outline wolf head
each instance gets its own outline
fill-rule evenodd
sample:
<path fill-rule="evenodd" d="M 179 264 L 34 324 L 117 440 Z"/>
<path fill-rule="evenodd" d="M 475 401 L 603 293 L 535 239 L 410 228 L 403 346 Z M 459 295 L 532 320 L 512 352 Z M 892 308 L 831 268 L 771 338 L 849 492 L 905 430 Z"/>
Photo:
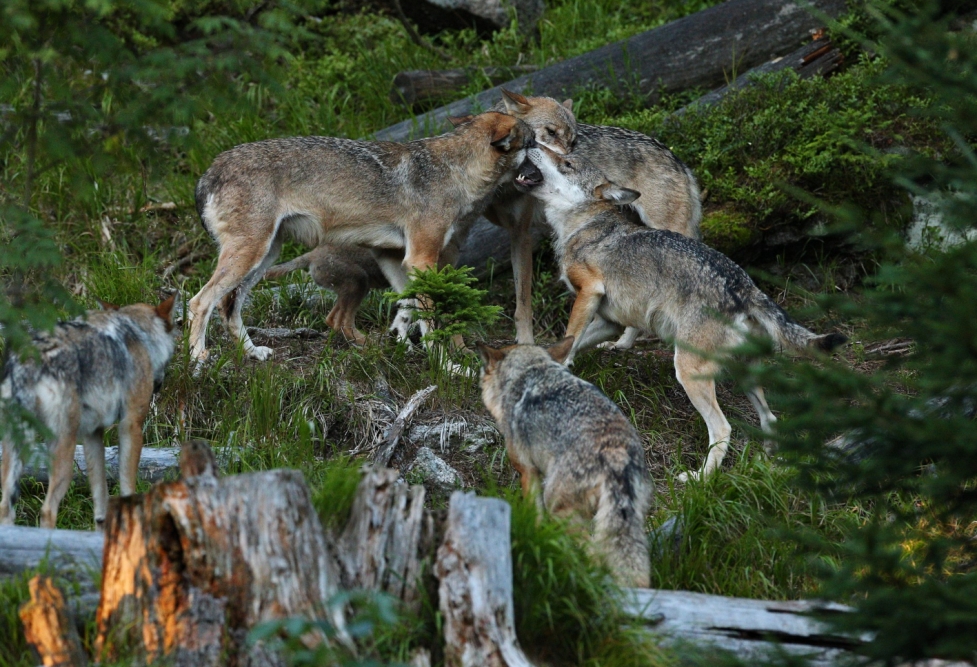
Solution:
<path fill-rule="evenodd" d="M 573 337 L 568 337 L 546 348 L 533 345 L 514 345 L 501 348 L 495 348 L 483 343 L 475 344 L 483 361 L 480 373 L 483 401 L 489 411 L 500 424 L 504 421 L 502 415 L 502 397 L 510 383 L 521 375 L 528 367 L 541 363 L 553 363 L 561 367 L 572 347 Z"/>
<path fill-rule="evenodd" d="M 550 97 L 526 97 L 517 93 L 502 89 L 504 107 L 507 113 L 524 121 L 534 130 L 537 142 L 560 154 L 570 153 L 576 140 L 577 127 L 576 120 L 572 112 L 572 100 L 568 99 L 561 103 Z"/>
<path fill-rule="evenodd" d="M 535 147 L 536 143 L 533 131 L 526 123 L 512 116 L 497 112 L 490 111 L 478 115 L 451 119 L 455 126 L 454 134 L 470 139 L 472 152 L 478 154 L 487 147 L 491 152 L 495 172 L 503 179 L 499 182 L 505 182 L 515 176 L 517 169 L 525 160 L 527 150 Z"/>
<path fill-rule="evenodd" d="M 527 158 L 515 179 L 517 189 L 543 201 L 548 209 L 567 210 L 600 202 L 621 206 L 632 203 L 640 196 L 639 192 L 612 184 L 598 168 L 583 157 L 559 154 L 541 145 L 527 151 Z"/>
<path fill-rule="evenodd" d="M 89 313 L 89 321 L 98 320 L 105 326 L 111 326 L 113 316 L 117 314 L 123 316 L 135 325 L 139 332 L 139 338 L 145 347 L 149 355 L 155 382 L 155 390 L 161 384 L 166 367 L 172 356 L 175 345 L 172 312 L 178 294 L 174 294 L 156 306 L 144 303 L 132 304 L 120 307 L 112 304 L 100 301 L 103 311 L 107 311 L 102 318 L 93 318 L 94 313 Z"/>

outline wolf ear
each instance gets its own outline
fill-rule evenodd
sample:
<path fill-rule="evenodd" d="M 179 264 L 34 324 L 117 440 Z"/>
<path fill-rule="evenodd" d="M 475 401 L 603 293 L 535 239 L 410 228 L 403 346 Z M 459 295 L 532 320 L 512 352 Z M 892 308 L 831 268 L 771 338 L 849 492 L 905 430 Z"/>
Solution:
<path fill-rule="evenodd" d="M 447 116 L 447 120 L 453 127 L 457 127 L 471 120 L 474 116 L 470 114 L 466 115 L 457 117 L 453 116 Z"/>
<path fill-rule="evenodd" d="M 593 194 L 595 198 L 609 202 L 618 206 L 622 206 L 630 204 L 640 197 L 640 192 L 628 188 L 624 188 L 611 183 L 605 183 L 596 187 Z"/>
<path fill-rule="evenodd" d="M 556 343 L 546 348 L 548 353 L 554 361 L 562 364 L 570 353 L 574 340 L 574 336 L 569 336 Z"/>
<path fill-rule="evenodd" d="M 171 323 L 171 315 L 176 299 L 177 293 L 175 293 L 158 305 L 155 310 L 159 317 L 168 323 Z"/>
<path fill-rule="evenodd" d="M 102 300 L 97 298 L 97 301 L 103 311 L 112 311 L 119 310 L 120 306 Z"/>
<path fill-rule="evenodd" d="M 571 112 L 572 112 L 573 103 L 573 99 L 567 99 L 562 102 L 562 106 L 567 110 Z"/>
<path fill-rule="evenodd" d="M 475 344 L 482 360 L 482 364 L 487 371 L 491 371 L 506 355 L 505 351 L 495 348 L 483 343 L 479 342 Z"/>
<path fill-rule="evenodd" d="M 523 115 L 527 114 L 531 111 L 532 107 L 527 98 L 520 94 L 502 88 L 503 101 L 507 113 L 511 115 Z"/>
<path fill-rule="evenodd" d="M 514 132 L 517 122 L 510 123 L 497 123 L 494 128 L 491 140 L 491 145 L 505 152 L 509 152 L 512 146 L 514 139 Z M 499 118 L 506 118 L 504 115 Z M 512 121 L 514 119 L 510 118 L 508 120 Z"/>

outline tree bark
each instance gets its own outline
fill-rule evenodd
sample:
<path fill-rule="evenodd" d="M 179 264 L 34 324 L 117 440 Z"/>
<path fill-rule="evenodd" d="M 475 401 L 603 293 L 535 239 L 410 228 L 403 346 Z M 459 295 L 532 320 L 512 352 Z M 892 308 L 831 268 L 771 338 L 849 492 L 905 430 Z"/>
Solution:
<path fill-rule="evenodd" d="M 493 86 L 536 70 L 536 66 L 515 66 L 513 67 L 499 67 L 467 68 L 440 70 L 413 70 L 400 72 L 394 77 L 390 98 L 395 103 L 401 103 L 412 108 L 422 102 L 445 97 L 458 91 L 466 86 L 481 73 Z"/>
<path fill-rule="evenodd" d="M 403 601 L 409 613 L 418 613 L 423 583 L 420 579 L 424 564 L 433 552 L 434 522 L 430 513 L 424 509 L 425 489 L 420 485 L 409 486 L 398 481 L 399 471 L 388 468 L 374 468 L 367 471 L 359 484 L 350 519 L 337 542 L 338 559 L 341 565 L 343 587 L 350 589 L 354 588 L 383 591 Z"/>
<path fill-rule="evenodd" d="M 501 99 L 501 88 L 561 99 L 572 96 L 580 88 L 593 84 L 609 87 L 619 94 L 639 93 L 653 103 L 664 93 L 698 87 L 714 87 L 722 84 L 729 73 L 747 69 L 793 50 L 824 22 L 799 3 L 781 0 L 729 0 L 723 3 L 630 38 L 561 62 L 387 128 L 376 133 L 377 140 L 404 141 L 449 130 L 447 116 L 461 116 L 491 107 Z M 811 0 L 812 8 L 835 18 L 845 11 L 845 0 Z"/>
<path fill-rule="evenodd" d="M 209 475 L 155 486 L 146 495 L 112 499 L 107 519 L 101 602 L 97 614 L 96 656 L 102 661 L 124 654 L 147 662 L 166 655 L 174 665 L 277 665 L 283 662 L 261 646 L 247 647 L 246 633 L 260 622 L 295 616 L 326 618 L 325 604 L 337 590 L 338 574 L 328 558 L 327 542 L 302 477 L 297 471 L 281 470 L 217 479 Z M 331 622 L 342 628 L 341 612 L 332 612 Z"/>
<path fill-rule="evenodd" d="M 75 625 L 68 611 L 63 595 L 50 578 L 37 575 L 29 581 L 30 600 L 20 607 L 19 615 L 24 627 L 26 640 L 37 653 L 45 667 L 85 667 L 88 661 Z"/>
<path fill-rule="evenodd" d="M 454 492 L 451 497 L 444 541 L 438 551 L 435 572 L 440 581 L 439 596 L 444 625 L 446 664 L 450 667 L 527 667 L 531 664 L 518 645 L 514 628 L 512 568 L 510 541 L 510 507 L 503 499 L 479 498 L 473 493 Z"/>

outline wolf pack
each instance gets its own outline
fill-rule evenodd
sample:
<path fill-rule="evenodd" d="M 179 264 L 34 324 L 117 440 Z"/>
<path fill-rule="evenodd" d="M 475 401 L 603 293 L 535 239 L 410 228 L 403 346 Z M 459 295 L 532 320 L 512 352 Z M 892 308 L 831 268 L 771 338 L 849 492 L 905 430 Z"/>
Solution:
<path fill-rule="evenodd" d="M 487 112 L 452 120 L 452 132 L 403 144 L 315 136 L 264 140 L 237 146 L 217 156 L 195 188 L 197 212 L 219 249 L 214 275 L 188 303 L 189 351 L 197 364 L 207 361 L 206 328 L 215 307 L 230 337 L 254 360 L 268 360 L 274 350 L 253 344 L 241 317 L 249 291 L 263 278 L 306 268 L 316 283 L 338 295 L 326 324 L 355 346 L 368 343 L 354 318 L 369 289 L 390 286 L 402 292 L 414 271 L 454 263 L 473 223 L 481 215 L 510 232 L 516 303 L 516 344 L 499 348 L 480 343 L 482 398 L 503 436 L 509 460 L 538 507 L 577 526 L 623 586 L 648 586 L 651 570 L 645 525 L 653 491 L 641 435 L 611 399 L 570 371 L 574 356 L 599 344 L 629 349 L 641 332 L 654 333 L 674 346 L 674 374 L 708 427 L 708 451 L 700 470 L 680 476 L 682 482 L 714 474 L 726 454 L 732 429 L 717 401 L 715 378 L 730 350 L 752 335 L 768 337 L 778 349 L 830 351 L 847 340 L 840 334 L 817 335 L 795 321 L 729 258 L 699 241 L 700 192 L 693 172 L 661 142 L 634 130 L 577 123 L 570 102 L 503 91 L 502 101 Z M 106 428 L 119 424 L 121 494 L 135 493 L 144 422 L 174 349 L 173 296 L 158 304 L 109 305 L 35 336 L 35 354 L 7 356 L 0 385 L 3 404 L 29 412 L 50 434 L 49 488 L 40 515 L 41 526 L 52 528 L 72 477 L 75 444 L 82 442 L 98 529 L 106 518 L 107 490 L 103 438 Z M 532 226 L 547 225 L 562 279 L 575 296 L 564 339 L 547 347 L 534 346 L 532 303 Z M 5 441 L 2 454 L 0 524 L 12 524 L 25 450 Z M 396 314 L 391 330 L 406 339 L 414 312 L 423 331 L 430 304 L 421 299 Z M 758 386 L 747 392 L 764 431 L 770 432 L 776 420 Z M 286 239 L 298 240 L 313 249 L 295 260 L 274 266 Z"/>

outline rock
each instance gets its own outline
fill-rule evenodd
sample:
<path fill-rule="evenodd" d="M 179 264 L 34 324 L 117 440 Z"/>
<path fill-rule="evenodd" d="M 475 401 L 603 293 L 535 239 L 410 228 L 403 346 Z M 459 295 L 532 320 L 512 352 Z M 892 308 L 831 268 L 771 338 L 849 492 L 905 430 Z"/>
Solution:
<path fill-rule="evenodd" d="M 486 34 L 509 27 L 514 12 L 517 18 L 520 34 L 531 34 L 544 11 L 545 5 L 543 0 L 401 0 L 401 5 L 408 18 L 417 25 L 421 32 L 436 33 L 445 30 L 456 30 L 474 27 L 479 34 Z"/>
<path fill-rule="evenodd" d="M 944 252 L 963 243 L 977 238 L 977 234 L 974 230 L 964 231 L 953 228 L 945 223 L 939 202 L 928 199 L 923 196 L 911 196 L 913 207 L 913 216 L 906 234 L 906 244 L 910 249 L 920 251 L 932 249 L 939 250 Z"/>
<path fill-rule="evenodd" d="M 487 446 L 495 444 L 501 438 L 495 427 L 486 422 L 470 422 L 463 420 L 454 420 L 433 424 L 416 424 L 408 431 L 408 439 L 413 443 L 444 452 L 449 449 L 472 454 Z"/>
<path fill-rule="evenodd" d="M 443 490 L 450 490 L 459 488 L 463 486 L 463 482 L 458 472 L 437 455 L 429 447 L 421 447 L 418 451 L 411 469 L 422 477 L 425 483 Z"/>

